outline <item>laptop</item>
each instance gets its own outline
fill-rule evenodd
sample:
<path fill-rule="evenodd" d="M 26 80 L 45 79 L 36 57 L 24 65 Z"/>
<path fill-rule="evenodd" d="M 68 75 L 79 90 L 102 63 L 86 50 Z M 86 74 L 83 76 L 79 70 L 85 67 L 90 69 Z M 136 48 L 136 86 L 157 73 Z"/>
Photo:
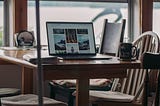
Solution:
<path fill-rule="evenodd" d="M 47 34 L 48 41 L 48 45 L 49 55 L 53 56 L 57 56 L 62 58 L 65 59 L 108 59 L 112 58 L 110 56 L 102 55 L 97 55 L 96 53 L 95 38 L 94 34 L 93 25 L 91 22 L 46 22 Z"/>

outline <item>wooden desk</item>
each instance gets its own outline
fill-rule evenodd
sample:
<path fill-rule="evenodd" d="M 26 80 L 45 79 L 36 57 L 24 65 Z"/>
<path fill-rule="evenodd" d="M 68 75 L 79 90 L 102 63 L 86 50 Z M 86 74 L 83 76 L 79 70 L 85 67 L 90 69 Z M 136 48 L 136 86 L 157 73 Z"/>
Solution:
<path fill-rule="evenodd" d="M 88 106 L 89 104 L 89 92 L 88 94 L 89 86 L 89 79 L 94 78 L 106 78 L 121 77 L 125 77 L 126 75 L 126 69 L 131 68 L 140 68 L 140 62 L 138 61 L 125 62 L 119 61 L 115 56 L 113 59 L 107 60 L 62 60 L 60 61 L 56 64 L 43 64 L 43 70 L 44 80 L 63 79 L 76 79 L 77 81 L 76 89 L 77 91 L 76 106 Z M 0 64 L 11 64 L 18 65 L 22 67 L 22 93 L 32 93 L 33 87 L 33 71 L 37 69 L 37 66 L 26 61 L 22 59 L 23 55 L 27 53 L 36 53 L 36 51 L 34 50 L 0 50 Z"/>

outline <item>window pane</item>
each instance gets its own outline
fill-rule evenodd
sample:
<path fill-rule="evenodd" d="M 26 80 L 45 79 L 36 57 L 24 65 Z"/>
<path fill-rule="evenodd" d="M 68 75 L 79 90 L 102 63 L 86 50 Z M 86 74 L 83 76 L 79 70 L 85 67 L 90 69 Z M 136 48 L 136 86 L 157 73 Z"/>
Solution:
<path fill-rule="evenodd" d="M 160 34 L 160 22 L 159 18 L 160 14 L 160 2 L 154 2 L 153 7 L 153 31 L 157 33 L 159 36 Z"/>
<path fill-rule="evenodd" d="M 45 26 L 46 21 L 84 21 L 93 22 L 96 39 L 96 43 L 98 44 L 103 26 L 103 22 L 106 17 L 109 21 L 110 22 L 120 22 L 122 18 L 123 19 L 128 19 L 128 4 L 126 3 L 122 3 L 104 2 L 73 2 L 69 1 L 65 2 L 59 1 L 41 1 L 40 4 L 40 12 L 41 30 L 41 40 L 42 45 L 46 45 L 47 44 L 46 25 Z M 28 16 L 28 26 L 29 30 L 35 30 L 35 2 L 33 1 L 29 1 Z M 126 29 L 127 29 L 127 25 L 126 24 Z M 127 34 L 127 30 L 126 31 Z"/>
<path fill-rule="evenodd" d="M 2 41 L 3 29 L 3 1 L 0 1 L 0 46 L 2 46 Z"/>

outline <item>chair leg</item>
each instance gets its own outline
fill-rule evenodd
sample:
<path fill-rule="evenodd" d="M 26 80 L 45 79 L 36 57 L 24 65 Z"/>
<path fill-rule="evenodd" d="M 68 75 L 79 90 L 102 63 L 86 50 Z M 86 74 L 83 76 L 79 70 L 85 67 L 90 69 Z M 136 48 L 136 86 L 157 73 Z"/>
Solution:
<path fill-rule="evenodd" d="M 98 105 L 93 103 L 92 106 L 98 106 Z"/>
<path fill-rule="evenodd" d="M 0 106 L 1 106 L 1 97 L 0 99 Z"/>
<path fill-rule="evenodd" d="M 73 106 L 74 104 L 73 105 L 74 101 L 74 98 L 71 92 L 69 95 L 68 106 Z"/>
<path fill-rule="evenodd" d="M 99 106 L 99 102 L 93 101 L 91 101 L 91 106 Z"/>
<path fill-rule="evenodd" d="M 159 106 L 159 102 L 160 90 L 160 73 L 158 73 L 158 82 L 156 92 L 155 105 L 155 106 Z"/>
<path fill-rule="evenodd" d="M 50 86 L 50 98 L 55 99 L 55 89 L 54 88 Z"/>
<path fill-rule="evenodd" d="M 144 97 L 142 98 L 144 98 L 143 102 L 143 106 L 148 106 L 148 97 L 149 91 L 148 87 L 149 89 L 148 83 L 149 85 L 149 80 L 148 69 L 146 69 L 145 83 L 144 90 Z"/>

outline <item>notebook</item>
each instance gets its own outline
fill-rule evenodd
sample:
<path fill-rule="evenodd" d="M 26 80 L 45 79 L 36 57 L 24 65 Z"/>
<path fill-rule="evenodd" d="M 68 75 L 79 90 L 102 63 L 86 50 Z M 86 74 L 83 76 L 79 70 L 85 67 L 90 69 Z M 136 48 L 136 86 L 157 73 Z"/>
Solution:
<path fill-rule="evenodd" d="M 52 64 L 50 63 L 54 64 L 58 62 L 58 57 L 54 56 L 44 56 L 46 57 L 41 57 L 42 61 L 42 64 Z M 31 63 L 36 64 L 37 64 L 37 56 L 32 54 L 25 54 L 24 56 L 23 54 L 23 59 Z"/>
<path fill-rule="evenodd" d="M 48 45 L 49 55 L 62 57 L 64 59 L 107 59 L 111 58 L 110 56 L 102 55 L 96 55 L 95 37 L 94 35 L 93 24 L 90 22 L 46 22 L 47 34 L 48 41 Z"/>
<path fill-rule="evenodd" d="M 60 58 L 61 59 L 62 58 L 55 56 L 49 56 L 47 51 L 47 54 L 46 51 L 42 51 L 44 52 L 41 52 L 41 60 L 42 64 L 54 64 L 58 62 Z M 24 55 L 23 54 L 23 59 L 33 64 L 37 64 L 38 60 L 37 59 L 37 53 L 28 53 Z"/>

